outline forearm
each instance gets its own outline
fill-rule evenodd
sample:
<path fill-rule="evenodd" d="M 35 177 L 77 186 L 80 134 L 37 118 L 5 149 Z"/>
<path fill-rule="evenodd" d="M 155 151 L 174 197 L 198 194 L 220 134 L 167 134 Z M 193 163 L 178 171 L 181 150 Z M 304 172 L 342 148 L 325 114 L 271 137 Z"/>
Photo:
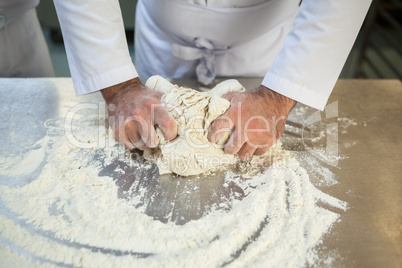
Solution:
<path fill-rule="evenodd" d="M 114 97 L 124 93 L 129 90 L 134 90 L 136 87 L 141 86 L 141 83 L 138 77 L 137 77 L 121 83 L 102 89 L 101 92 L 102 96 L 108 105 Z"/>
<path fill-rule="evenodd" d="M 125 35 L 123 22 L 118 1 L 99 1 L 87 0 L 83 1 L 61 0 L 54 0 L 55 5 L 62 31 L 70 69 L 77 95 L 89 93 L 123 82 L 138 76 L 130 57 L 126 40 Z"/>
<path fill-rule="evenodd" d="M 274 110 L 279 111 L 281 117 L 283 115 L 287 116 L 296 104 L 297 102 L 294 100 L 272 90 L 262 85 L 255 91 L 261 96 L 262 96 L 265 101 L 266 101 L 267 105 L 271 106 L 274 105 L 276 109 Z"/>
<path fill-rule="evenodd" d="M 318 109 L 323 109 L 334 86 L 355 40 L 371 2 L 371 0 L 324 0 L 320 1 L 304 0 L 301 6 L 291 31 L 286 39 L 285 43 L 263 81 L 263 85 L 281 94 Z"/>

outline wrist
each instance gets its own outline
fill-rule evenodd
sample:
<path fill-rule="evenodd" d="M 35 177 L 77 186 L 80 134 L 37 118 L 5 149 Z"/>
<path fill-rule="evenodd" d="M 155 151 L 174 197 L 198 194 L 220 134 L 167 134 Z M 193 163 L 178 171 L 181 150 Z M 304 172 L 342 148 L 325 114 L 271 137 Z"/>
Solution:
<path fill-rule="evenodd" d="M 271 106 L 273 104 L 271 103 L 276 103 L 279 109 L 281 107 L 281 111 L 287 114 L 291 113 L 290 112 L 296 104 L 297 102 L 294 100 L 274 91 L 262 85 L 261 84 L 259 88 L 257 88 L 256 93 L 263 97 L 263 99 L 267 101 Z"/>
<path fill-rule="evenodd" d="M 109 103 L 113 98 L 127 90 L 136 86 L 141 86 L 141 83 L 138 77 L 137 77 L 115 85 L 105 88 L 101 90 L 101 93 L 106 103 Z"/>

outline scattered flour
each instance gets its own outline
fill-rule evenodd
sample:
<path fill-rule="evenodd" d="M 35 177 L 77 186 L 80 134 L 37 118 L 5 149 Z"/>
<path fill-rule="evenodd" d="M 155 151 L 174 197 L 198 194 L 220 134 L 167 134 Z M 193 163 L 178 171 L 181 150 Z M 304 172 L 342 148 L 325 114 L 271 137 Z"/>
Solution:
<path fill-rule="evenodd" d="M 74 122 L 74 134 L 90 144 L 98 135 L 106 141 L 104 145 L 93 148 L 78 148 L 69 141 L 64 133 L 64 120 L 51 119 L 45 124 L 49 134 L 38 142 L 36 147 L 26 154 L 27 159 L 22 166 L 13 160 L 12 156 L 0 155 L 1 176 L 12 180 L 41 167 L 38 177 L 16 187 L 5 183 L 0 186 L 0 264 L 4 267 L 18 266 L 47 267 L 61 266 L 70 267 L 216 267 L 224 266 L 233 267 L 253 266 L 258 267 L 296 267 L 314 264 L 319 257 L 314 249 L 339 217 L 337 213 L 321 207 L 317 203 L 329 204 L 334 210 L 347 210 L 347 204 L 322 192 L 313 185 L 311 175 L 298 160 L 295 152 L 283 150 L 279 145 L 270 151 L 270 158 L 254 158 L 253 161 L 260 161 L 265 168 L 249 171 L 250 164 L 244 163 L 229 169 L 220 186 L 224 189 L 234 188 L 226 199 L 219 199 L 198 218 L 181 224 L 171 221 L 163 222 L 147 215 L 149 208 L 143 201 L 150 191 L 139 183 L 134 183 L 126 192 L 135 191 L 136 195 L 123 198 L 119 195 L 119 181 L 111 176 L 101 175 L 105 168 L 119 162 L 121 166 L 114 166 L 114 172 L 130 177 L 122 166 L 129 167 L 135 166 L 139 172 L 151 172 L 150 164 L 135 160 L 105 132 L 99 131 L 99 124 L 106 119 L 87 115 L 77 115 Z M 155 173 L 156 179 L 162 183 L 157 187 L 163 187 L 163 181 L 176 179 L 183 183 L 193 179 L 160 177 Z M 190 195 L 198 195 L 202 199 L 201 189 L 194 187 L 185 192 Z M 322 170 L 322 175 L 330 177 L 331 184 L 337 183 L 329 170 Z M 214 173 L 200 183 L 214 182 Z M 172 197 L 170 201 L 175 207 L 176 197 Z M 32 160 L 31 154 L 36 156 L 37 161 Z"/>
<path fill-rule="evenodd" d="M 32 173 L 40 167 L 44 160 L 45 156 L 45 146 L 41 143 L 46 143 L 48 139 L 43 139 L 30 148 L 26 153 L 21 155 L 9 157 L 0 158 L 0 176 L 9 176 L 13 177 L 27 175 Z"/>

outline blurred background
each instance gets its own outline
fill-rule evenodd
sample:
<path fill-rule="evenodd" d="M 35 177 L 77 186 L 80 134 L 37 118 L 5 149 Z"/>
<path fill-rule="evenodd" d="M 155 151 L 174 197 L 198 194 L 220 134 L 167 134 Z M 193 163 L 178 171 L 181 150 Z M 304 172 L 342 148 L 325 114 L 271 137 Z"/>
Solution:
<path fill-rule="evenodd" d="M 402 79 L 402 0 L 374 0 L 361 30 L 353 48 L 343 69 L 340 78 L 391 78 Z M 38 16 L 42 26 L 50 52 L 56 76 L 61 77 L 69 77 L 70 75 L 62 37 L 57 17 L 53 3 L 53 0 L 41 0 L 37 10 Z M 126 34 L 131 56 L 134 61 L 135 54 L 133 46 L 134 36 L 135 8 L 137 1 L 133 0 L 119 0 L 125 25 Z"/>

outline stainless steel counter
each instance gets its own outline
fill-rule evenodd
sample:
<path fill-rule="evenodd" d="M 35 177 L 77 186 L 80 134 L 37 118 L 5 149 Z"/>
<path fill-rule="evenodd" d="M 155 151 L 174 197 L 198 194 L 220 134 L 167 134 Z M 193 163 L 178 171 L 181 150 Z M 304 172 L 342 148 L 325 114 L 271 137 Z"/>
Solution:
<path fill-rule="evenodd" d="M 287 125 L 287 131 L 282 140 L 285 149 L 314 154 L 314 147 L 336 142 L 336 150 L 332 151 L 339 157 L 328 157 L 318 154 L 317 159 L 333 172 L 338 183 L 330 187 L 322 186 L 326 193 L 348 203 L 349 208 L 346 212 L 338 211 L 341 221 L 336 223 L 324 239 L 320 249 L 324 255 L 328 252 L 336 252 L 341 257 L 332 262 L 332 267 L 402 267 L 402 87 L 402 83 L 397 80 L 339 80 L 329 101 L 330 109 L 320 113 L 299 103 L 290 116 L 290 120 L 310 124 L 312 132 L 308 134 L 312 137 L 328 130 L 328 126 L 335 127 L 340 131 L 334 139 L 311 144 L 291 134 L 300 132 L 291 125 Z M 0 79 L 0 109 L 2 116 L 0 127 L 0 156 L 15 154 L 27 147 L 31 146 L 45 135 L 44 122 L 50 118 L 63 117 L 71 105 L 95 99 L 102 101 L 100 94 L 75 97 L 70 79 Z M 183 224 L 190 220 L 195 220 L 202 216 L 204 209 L 212 204 L 219 204 L 231 194 L 221 187 L 225 173 L 215 174 L 214 180 L 204 180 L 200 178 L 189 180 L 183 180 L 174 176 L 159 177 L 156 166 L 145 174 L 134 168 L 127 170 L 123 163 L 116 162 L 106 167 L 99 174 L 114 177 L 121 193 L 128 189 L 136 181 L 149 191 L 145 213 L 163 222 L 174 221 L 178 224 Z M 0 177 L 0 184 L 13 185 L 24 184 L 35 179 L 38 169 L 28 176 L 11 182 L 5 177 Z M 258 86 L 261 79 L 238 79 L 248 90 Z M 133 178 L 113 172 L 119 166 L 126 169 L 126 174 L 136 174 Z M 187 190 L 194 189 L 198 185 L 199 192 L 196 199 Z M 174 81 L 179 84 L 192 86 L 195 82 L 187 81 Z M 6 210 L 0 202 L 0 212 L 4 214 Z M 320 115 L 322 119 L 317 121 L 314 116 Z M 236 191 L 236 187 L 229 190 Z"/>

